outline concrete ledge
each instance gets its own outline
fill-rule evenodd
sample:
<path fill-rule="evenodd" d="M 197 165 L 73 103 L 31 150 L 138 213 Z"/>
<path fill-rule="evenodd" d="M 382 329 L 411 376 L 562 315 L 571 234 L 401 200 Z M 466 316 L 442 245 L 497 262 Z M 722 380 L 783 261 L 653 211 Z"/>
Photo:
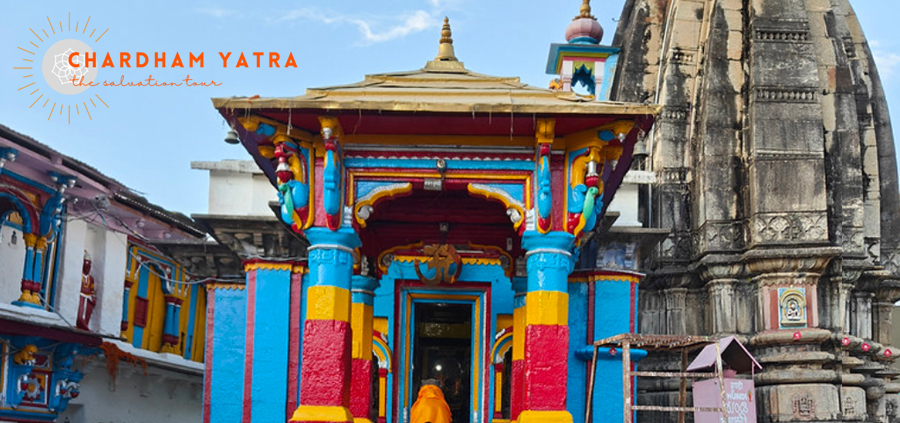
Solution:
<path fill-rule="evenodd" d="M 118 340 L 109 339 L 107 342 L 114 344 L 122 351 L 133 355 L 146 361 L 148 366 L 152 366 L 194 375 L 203 375 L 205 368 L 204 363 L 187 360 L 180 356 L 168 353 L 159 353 L 137 348 L 131 344 Z"/>

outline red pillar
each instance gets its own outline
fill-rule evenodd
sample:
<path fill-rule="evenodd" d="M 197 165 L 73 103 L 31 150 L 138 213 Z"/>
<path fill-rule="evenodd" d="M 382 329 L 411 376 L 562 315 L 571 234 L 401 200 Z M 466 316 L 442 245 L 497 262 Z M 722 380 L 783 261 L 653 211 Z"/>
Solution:
<path fill-rule="evenodd" d="M 524 312 L 525 331 L 523 367 L 524 379 L 524 394 L 523 409 L 516 420 L 520 423 L 571 423 L 574 419 L 566 409 L 568 352 L 568 276 L 572 267 L 571 249 L 575 238 L 568 233 L 556 232 L 543 234 L 525 232 L 523 247 L 529 251 L 526 255 L 528 276 Z"/>
<path fill-rule="evenodd" d="M 359 239 L 355 233 L 345 230 L 332 231 L 328 229 L 315 227 L 305 231 L 310 244 L 308 256 L 309 276 L 310 280 L 303 299 L 307 312 L 304 326 L 301 377 L 301 391 L 300 404 L 289 421 L 295 423 L 353 422 L 353 417 L 350 411 L 351 361 L 351 328 L 350 323 L 351 301 L 351 281 L 354 249 L 359 245 Z"/>

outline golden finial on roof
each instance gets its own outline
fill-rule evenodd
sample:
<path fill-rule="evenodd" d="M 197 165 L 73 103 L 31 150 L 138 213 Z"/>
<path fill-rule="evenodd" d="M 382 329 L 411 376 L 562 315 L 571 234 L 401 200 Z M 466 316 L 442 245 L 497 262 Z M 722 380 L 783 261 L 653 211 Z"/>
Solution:
<path fill-rule="evenodd" d="M 446 61 L 457 61 L 457 59 L 454 52 L 452 36 L 449 19 L 445 16 L 441 34 L 439 52 L 435 60 Z"/>
<path fill-rule="evenodd" d="M 590 0 L 584 0 L 580 9 L 580 14 L 573 19 L 573 20 L 582 18 L 597 19 L 591 15 L 591 11 Z"/>

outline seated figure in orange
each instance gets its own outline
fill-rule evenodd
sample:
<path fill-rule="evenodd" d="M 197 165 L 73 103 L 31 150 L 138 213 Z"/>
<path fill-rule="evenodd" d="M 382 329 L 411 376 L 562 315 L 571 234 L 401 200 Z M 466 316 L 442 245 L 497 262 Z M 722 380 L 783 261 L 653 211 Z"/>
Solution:
<path fill-rule="evenodd" d="M 442 391 L 437 380 L 433 379 L 424 380 L 422 386 L 419 391 L 418 397 L 411 410 L 411 418 L 410 423 L 451 423 L 451 413 Z"/>

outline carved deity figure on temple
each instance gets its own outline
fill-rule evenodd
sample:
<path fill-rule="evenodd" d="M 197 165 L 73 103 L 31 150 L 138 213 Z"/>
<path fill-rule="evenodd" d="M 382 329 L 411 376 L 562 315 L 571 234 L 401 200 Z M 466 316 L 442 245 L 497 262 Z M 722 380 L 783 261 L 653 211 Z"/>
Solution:
<path fill-rule="evenodd" d="M 787 319 L 793 321 L 797 321 L 801 320 L 802 316 L 802 312 L 798 304 L 797 300 L 793 299 L 788 301 L 788 305 L 787 309 L 785 313 Z"/>
<path fill-rule="evenodd" d="M 85 330 L 89 330 L 89 324 L 96 302 L 96 297 L 95 282 L 94 277 L 90 275 L 92 263 L 91 257 L 86 250 L 84 255 L 78 312 L 76 325 L 80 329 Z"/>

